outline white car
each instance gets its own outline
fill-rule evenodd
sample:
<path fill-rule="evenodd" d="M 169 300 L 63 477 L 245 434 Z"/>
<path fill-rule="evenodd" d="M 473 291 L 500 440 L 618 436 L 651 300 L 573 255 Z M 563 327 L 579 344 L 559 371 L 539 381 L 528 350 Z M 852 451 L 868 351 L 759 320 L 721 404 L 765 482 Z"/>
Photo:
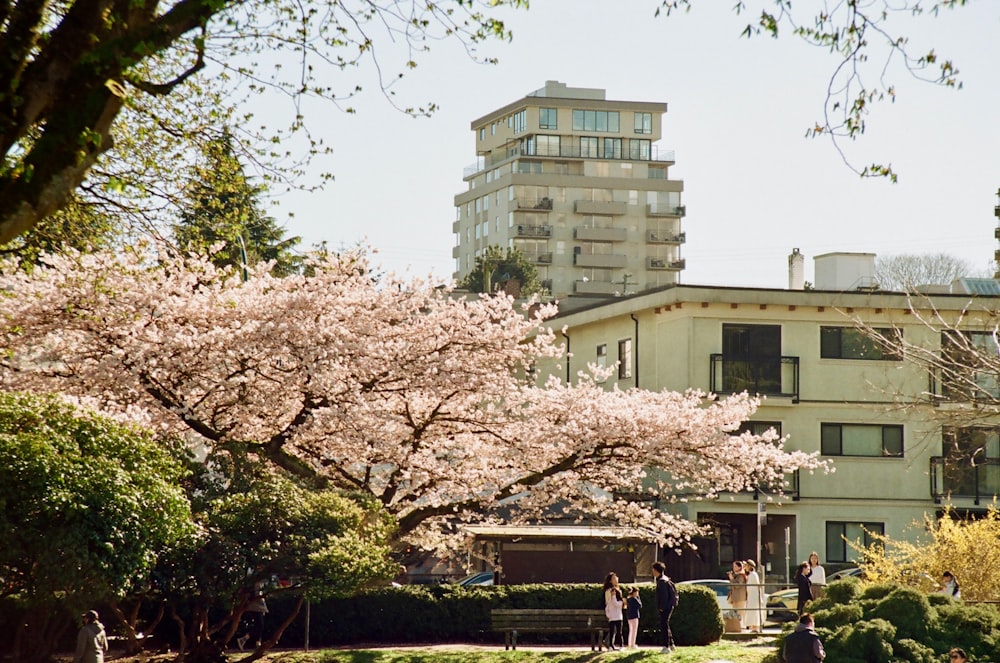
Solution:
<path fill-rule="evenodd" d="M 710 589 L 715 593 L 717 601 L 719 605 L 720 611 L 724 612 L 732 608 L 728 601 L 728 597 L 730 589 L 730 582 L 726 579 L 698 579 L 678 582 L 677 585 L 697 585 L 706 587 Z"/>

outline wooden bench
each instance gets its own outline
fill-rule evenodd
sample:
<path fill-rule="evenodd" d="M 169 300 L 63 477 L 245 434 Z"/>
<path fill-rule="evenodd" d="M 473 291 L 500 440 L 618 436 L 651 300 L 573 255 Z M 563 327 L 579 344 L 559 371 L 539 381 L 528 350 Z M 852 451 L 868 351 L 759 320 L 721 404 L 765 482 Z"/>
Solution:
<path fill-rule="evenodd" d="M 505 649 L 516 650 L 518 634 L 522 632 L 540 633 L 545 632 L 590 632 L 591 649 L 600 651 L 603 647 L 603 639 L 608 627 L 608 622 L 604 612 L 600 610 L 584 609 L 492 609 L 491 614 L 491 622 L 492 630 L 505 632 Z"/>

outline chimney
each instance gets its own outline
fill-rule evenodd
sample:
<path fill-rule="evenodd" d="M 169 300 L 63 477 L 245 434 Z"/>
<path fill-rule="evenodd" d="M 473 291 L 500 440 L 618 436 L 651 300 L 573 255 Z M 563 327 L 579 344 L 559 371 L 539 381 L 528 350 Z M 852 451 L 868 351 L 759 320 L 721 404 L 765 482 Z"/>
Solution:
<path fill-rule="evenodd" d="M 799 248 L 794 248 L 788 258 L 788 288 L 791 290 L 804 290 L 804 257 L 800 252 Z"/>

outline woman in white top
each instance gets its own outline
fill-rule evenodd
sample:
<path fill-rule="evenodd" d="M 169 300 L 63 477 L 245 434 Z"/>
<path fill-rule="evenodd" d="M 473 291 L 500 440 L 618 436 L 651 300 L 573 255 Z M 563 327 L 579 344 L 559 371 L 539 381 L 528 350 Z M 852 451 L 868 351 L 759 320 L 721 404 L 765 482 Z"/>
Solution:
<path fill-rule="evenodd" d="M 961 600 L 961 596 L 960 587 L 956 577 L 949 571 L 945 571 L 942 575 L 942 588 L 938 593 L 946 595 L 955 600 Z"/>
<path fill-rule="evenodd" d="M 604 585 L 605 613 L 609 623 L 608 646 L 609 650 L 621 649 L 623 645 L 623 597 L 619 585 L 618 576 L 612 572 L 606 578 Z M 619 644 L 615 646 L 616 639 Z"/>
<path fill-rule="evenodd" d="M 823 597 L 827 581 L 824 567 L 820 563 L 819 557 L 817 552 L 813 551 L 809 556 L 808 561 L 810 569 L 809 579 L 811 583 L 811 590 L 812 600 L 817 600 Z"/>
<path fill-rule="evenodd" d="M 764 593 L 760 578 L 756 570 L 756 563 L 752 560 L 747 560 L 744 565 L 747 576 L 746 586 L 747 592 L 746 612 L 744 621 L 744 625 L 752 632 L 760 632 L 762 623 L 762 609 L 764 606 Z"/>

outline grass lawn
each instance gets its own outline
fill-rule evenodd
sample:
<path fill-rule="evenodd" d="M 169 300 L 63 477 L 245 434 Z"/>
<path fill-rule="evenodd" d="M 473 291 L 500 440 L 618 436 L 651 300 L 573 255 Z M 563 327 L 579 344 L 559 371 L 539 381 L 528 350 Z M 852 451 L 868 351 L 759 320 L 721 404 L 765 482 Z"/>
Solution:
<path fill-rule="evenodd" d="M 699 647 L 683 647 L 668 655 L 660 654 L 657 649 L 609 652 L 573 651 L 519 651 L 489 650 L 471 647 L 464 651 L 459 647 L 452 648 L 348 650 L 322 650 L 314 652 L 288 651 L 272 653 L 260 660 L 272 663 L 375 663 L 582 663 L 590 661 L 632 663 L 657 661 L 675 663 L 705 663 L 711 661 L 730 661 L 734 663 L 760 663 L 766 655 L 774 651 L 773 646 L 752 646 L 733 643 L 720 643 L 714 645 Z M 238 662 L 239 656 L 231 656 L 230 660 Z"/>

